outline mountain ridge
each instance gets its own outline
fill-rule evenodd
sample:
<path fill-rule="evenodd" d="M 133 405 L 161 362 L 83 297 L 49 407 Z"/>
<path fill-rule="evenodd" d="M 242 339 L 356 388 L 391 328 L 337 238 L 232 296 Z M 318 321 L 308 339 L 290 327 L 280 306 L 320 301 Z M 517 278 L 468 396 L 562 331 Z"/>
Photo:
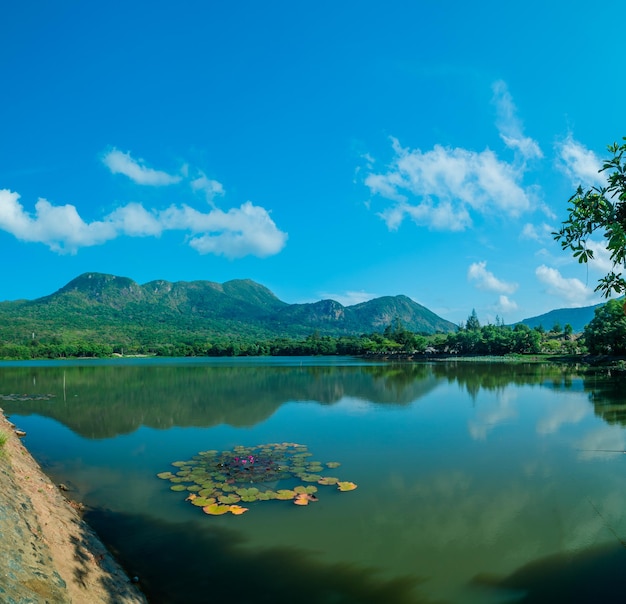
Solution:
<path fill-rule="evenodd" d="M 594 317 L 596 309 L 604 305 L 604 302 L 598 304 L 584 307 L 566 308 L 554 309 L 543 314 L 521 320 L 517 323 L 522 323 L 531 328 L 542 326 L 546 331 L 552 329 L 555 325 L 559 325 L 561 329 L 567 324 L 571 325 L 575 333 L 579 333 L 583 331 L 585 327 Z"/>
<path fill-rule="evenodd" d="M 313 334 L 324 336 L 350 336 L 384 331 L 387 327 L 397 322 L 409 331 L 426 335 L 456 331 L 457 325 L 442 318 L 405 295 L 385 296 L 348 306 L 331 299 L 292 304 L 282 301 L 268 288 L 250 279 L 235 279 L 220 283 L 206 280 L 182 281 L 153 280 L 142 285 L 127 277 L 95 272 L 86 272 L 76 277 L 53 293 L 36 299 L 0 302 L 0 336 L 8 341 L 25 341 L 27 336 L 47 339 L 71 336 L 96 341 L 106 333 L 109 339 L 132 335 L 147 342 L 156 338 L 165 342 L 174 333 L 192 338 L 266 339 L 280 337 L 307 337 Z M 598 306 L 559 309 L 518 321 L 532 328 L 541 325 L 547 331 L 557 324 L 562 328 L 569 323 L 576 332 L 581 332 L 593 317 Z"/>
<path fill-rule="evenodd" d="M 200 333 L 206 338 L 213 334 L 258 337 L 305 337 L 313 333 L 335 336 L 379 332 L 396 320 L 407 330 L 425 334 L 453 332 L 457 326 L 403 295 L 381 297 L 351 306 L 345 306 L 334 300 L 322 300 L 310 303 L 290 304 L 281 300 L 266 287 L 249 279 L 236 279 L 220 283 L 200 280 L 171 282 L 164 280 L 154 280 L 142 285 L 127 277 L 95 272 L 86 272 L 73 279 L 53 293 L 33 300 L 0 303 L 0 319 L 8 319 L 23 325 L 33 324 L 32 331 L 44 331 L 48 334 L 60 329 L 72 328 L 93 334 L 108 327 L 114 327 L 119 330 L 127 327 L 135 331 L 158 328 L 162 331 L 173 329 Z"/>

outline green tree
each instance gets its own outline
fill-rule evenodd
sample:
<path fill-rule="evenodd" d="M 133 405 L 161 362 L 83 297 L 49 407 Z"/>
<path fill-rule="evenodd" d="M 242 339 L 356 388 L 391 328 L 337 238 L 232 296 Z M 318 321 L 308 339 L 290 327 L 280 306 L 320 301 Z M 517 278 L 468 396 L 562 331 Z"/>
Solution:
<path fill-rule="evenodd" d="M 570 250 L 580 263 L 586 263 L 594 257 L 593 250 L 588 247 L 588 241 L 595 233 L 603 235 L 613 265 L 607 275 L 599 280 L 596 291 L 601 291 L 606 298 L 614 292 L 619 294 L 626 292 L 626 281 L 622 276 L 622 270 L 626 262 L 626 163 L 623 158 L 626 148 L 626 143 L 619 144 L 615 143 L 607 148 L 612 157 L 604 161 L 601 170 L 607 172 L 607 185 L 603 187 L 594 187 L 584 190 L 580 185 L 576 192 L 568 201 L 570 205 L 568 218 L 564 221 L 561 229 L 553 234 L 555 240 L 559 241 L 564 250 Z"/>
<path fill-rule="evenodd" d="M 476 313 L 475 309 L 472 309 L 472 313 L 468 317 L 465 327 L 468 331 L 480 330 L 481 326 Z"/>
<path fill-rule="evenodd" d="M 535 329 L 530 329 L 526 324 L 519 323 L 514 326 L 512 337 L 512 351 L 518 353 L 526 353 L 535 354 L 541 352 L 541 344 L 542 338 L 540 333 Z"/>
<path fill-rule="evenodd" d="M 589 350 L 592 354 L 609 354 L 622 355 L 626 354 L 626 316 L 623 311 L 622 302 L 615 300 L 609 300 L 608 302 L 595 310 L 595 316 L 585 328 L 584 333 L 585 342 Z"/>

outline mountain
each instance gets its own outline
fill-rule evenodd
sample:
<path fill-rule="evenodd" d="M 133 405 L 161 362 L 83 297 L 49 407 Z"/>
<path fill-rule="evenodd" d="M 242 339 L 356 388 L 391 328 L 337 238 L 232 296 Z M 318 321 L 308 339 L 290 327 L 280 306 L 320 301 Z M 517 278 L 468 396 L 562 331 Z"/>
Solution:
<path fill-rule="evenodd" d="M 233 280 L 222 284 L 208 281 L 172 282 L 157 280 L 141 285 L 129 278 L 99 273 L 86 273 L 74 279 L 53 294 L 30 301 L 0 302 L 0 337 L 12 341 L 71 334 L 79 338 L 94 340 L 105 333 L 111 338 L 119 338 L 125 335 L 148 342 L 158 336 L 160 341 L 167 341 L 167 333 L 187 334 L 191 337 L 243 337 L 247 338 L 304 337 L 316 332 L 320 335 L 355 335 L 383 330 L 395 320 L 400 320 L 405 329 L 426 334 L 455 331 L 456 325 L 443 319 L 405 296 L 389 296 L 346 307 L 331 299 L 308 304 L 289 304 L 280 300 L 267 288 L 251 280 Z"/>
<path fill-rule="evenodd" d="M 519 322 L 532 328 L 542 326 L 546 331 L 551 329 L 556 323 L 562 328 L 567 324 L 571 325 L 575 333 L 582 332 L 587 324 L 594 318 L 595 310 L 604 304 L 602 303 L 596 305 L 576 308 L 565 308 L 553 310 L 538 316 L 525 319 Z"/>

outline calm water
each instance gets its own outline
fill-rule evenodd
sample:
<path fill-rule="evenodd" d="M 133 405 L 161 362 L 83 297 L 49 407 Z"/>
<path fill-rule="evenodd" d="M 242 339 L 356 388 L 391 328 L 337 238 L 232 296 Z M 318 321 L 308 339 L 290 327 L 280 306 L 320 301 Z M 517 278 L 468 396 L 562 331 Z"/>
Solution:
<path fill-rule="evenodd" d="M 55 481 L 71 486 L 70 496 L 90 506 L 87 518 L 141 584 L 153 602 L 386 603 L 594 602 L 615 600 L 626 592 L 626 455 L 626 389 L 617 377 L 591 376 L 558 366 L 487 364 L 374 364 L 336 357 L 332 359 L 145 360 L 72 363 L 0 364 L 0 403 L 11 420 L 27 432 L 26 445 Z M 317 460 L 342 462 L 334 474 L 359 486 L 349 494 L 320 486 L 319 501 L 304 508 L 278 501 L 250 503 L 244 516 L 208 517 L 154 475 L 201 451 L 286 441 L 306 444 Z M 13 393 L 29 395 L 25 401 L 6 398 Z M 51 394 L 50 400 L 31 400 L 37 395 Z"/>

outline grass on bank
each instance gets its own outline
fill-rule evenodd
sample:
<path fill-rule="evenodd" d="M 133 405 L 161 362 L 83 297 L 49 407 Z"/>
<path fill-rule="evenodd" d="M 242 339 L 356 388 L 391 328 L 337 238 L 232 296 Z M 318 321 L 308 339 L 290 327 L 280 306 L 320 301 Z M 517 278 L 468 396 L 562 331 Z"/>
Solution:
<path fill-rule="evenodd" d="M 6 452 L 5 448 L 4 447 L 8 440 L 8 435 L 4 432 L 0 432 L 0 457 L 4 457 Z"/>

